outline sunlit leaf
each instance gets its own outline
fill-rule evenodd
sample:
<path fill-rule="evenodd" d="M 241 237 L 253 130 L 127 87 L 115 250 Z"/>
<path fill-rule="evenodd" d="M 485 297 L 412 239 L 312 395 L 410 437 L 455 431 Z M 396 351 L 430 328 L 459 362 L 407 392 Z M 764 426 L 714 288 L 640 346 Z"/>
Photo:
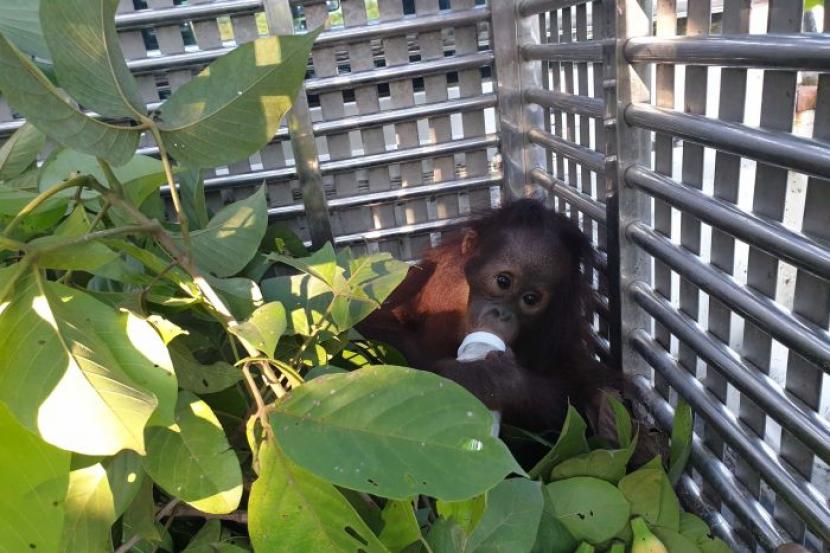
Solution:
<path fill-rule="evenodd" d="M 533 468 L 529 473 L 533 479 L 543 475 L 549 474 L 553 467 L 563 461 L 575 456 L 590 451 L 585 435 L 587 425 L 574 407 L 569 405 L 561 433 L 555 445 Z"/>
<path fill-rule="evenodd" d="M 68 450 L 91 455 L 109 455 L 126 448 L 144 452 L 143 428 L 157 407 L 156 417 L 163 419 L 168 416 L 170 392 L 176 389 L 176 381 L 163 343 L 149 324 L 131 314 L 121 313 L 78 290 L 42 280 L 39 275 L 18 282 L 11 304 L 0 315 L 0 400 L 4 401 L 27 428 L 39 431 L 46 441 Z"/>
<path fill-rule="evenodd" d="M 346 500 L 333 485 L 317 477 L 290 461 L 274 442 L 266 439 L 259 451 L 260 475 L 253 485 L 248 507 L 250 540 L 257 551 L 267 551 L 271 553 L 294 553 L 300 551 L 324 551 L 332 553 L 354 553 L 361 550 L 367 553 L 385 553 L 386 549 Z"/>
<path fill-rule="evenodd" d="M 444 501 L 440 500 L 436 501 L 436 509 L 439 516 L 453 520 L 461 526 L 467 533 L 471 533 L 478 524 L 484 513 L 487 503 L 487 498 L 486 494 L 481 494 L 470 499 L 458 501 Z"/>
<path fill-rule="evenodd" d="M 320 29 L 301 36 L 272 36 L 258 39 L 242 45 L 212 63 L 193 79 L 176 90 L 162 106 L 159 124 L 164 142 L 173 157 L 187 166 L 197 168 L 230 164 L 254 153 L 271 140 L 282 118 L 293 102 L 305 76 L 309 53 Z"/>
<path fill-rule="evenodd" d="M 383 528 L 378 537 L 391 553 L 399 553 L 408 546 L 420 540 L 421 534 L 419 526 L 414 514 L 412 502 L 407 500 L 388 500 L 382 511 Z"/>
<path fill-rule="evenodd" d="M 136 81 L 125 62 L 114 23 L 114 17 L 119 0 L 41 0 L 40 17 L 45 38 L 51 52 L 54 66 L 60 85 L 82 105 L 105 116 L 114 118 L 123 117 L 136 119 L 146 114 L 146 107 L 140 95 Z"/>
<path fill-rule="evenodd" d="M 194 356 L 186 344 L 181 340 L 175 340 L 168 346 L 178 380 L 181 388 L 200 394 L 215 393 L 234 385 L 242 379 L 242 371 L 228 363 L 220 360 L 207 365 L 200 363 Z"/>
<path fill-rule="evenodd" d="M 37 436 L 19 425 L 5 405 L 0 402 L 0 434 L 2 441 L 0 448 L 0 487 L 3 499 L 0 503 L 0 552 L 13 553 L 25 551 L 57 551 L 64 522 L 64 499 L 66 495 L 69 477 L 70 454 L 44 442 Z"/>
<path fill-rule="evenodd" d="M 230 447 L 220 423 L 208 405 L 189 392 L 182 391 L 176 407 L 176 422 L 167 428 L 151 427 L 146 430 L 147 450 L 144 467 L 154 481 L 169 493 L 206 513 L 222 514 L 231 512 L 238 507 L 242 492 L 242 474 L 236 454 Z"/>
<path fill-rule="evenodd" d="M 61 144 L 105 159 L 116 165 L 124 163 L 131 158 L 137 147 L 140 131 L 133 128 L 116 126 L 90 118 L 66 101 L 62 95 L 33 63 L 1 34 L 0 37 L 0 89 L 8 103 L 22 113 L 30 123 Z"/>
<path fill-rule="evenodd" d="M 533 547 L 543 510 L 542 488 L 540 483 L 521 478 L 516 478 L 503 481 L 487 493 L 487 505 L 484 515 L 470 537 L 465 551 L 471 553 L 498 553 L 504 551 L 515 553 L 529 553 Z"/>
<path fill-rule="evenodd" d="M 619 488 L 630 503 L 632 515 L 642 516 L 650 526 L 659 526 L 673 530 L 677 530 L 679 526 L 680 508 L 678 499 L 666 474 L 661 468 L 642 468 L 622 478 L 619 483 Z"/>
<path fill-rule="evenodd" d="M 343 374 L 327 375 L 306 383 L 277 403 L 271 422 L 282 447 L 293 461 L 335 484 L 389 498 L 402 499 L 422 494 L 446 500 L 466 499 L 491 488 L 508 473 L 521 470 L 503 443 L 490 435 L 492 416 L 487 408 L 459 385 L 427 372 L 389 366 L 374 366 Z"/>
<path fill-rule="evenodd" d="M 26 123 L 11 136 L 0 147 L 0 180 L 6 180 L 21 174 L 35 162 L 38 154 L 43 148 L 45 141 L 45 136 L 33 125 Z"/>
<path fill-rule="evenodd" d="M 230 328 L 231 332 L 250 346 L 269 356 L 273 356 L 279 339 L 286 329 L 287 323 L 285 309 L 281 303 L 272 302 L 261 306 L 254 311 L 250 318 L 236 326 Z"/>
<path fill-rule="evenodd" d="M 630 506 L 621 492 L 611 484 L 603 480 L 587 477 L 575 477 L 547 484 L 545 490 L 549 497 L 555 518 L 565 526 L 575 540 L 588 542 L 595 545 L 609 540 L 619 533 L 628 522 L 630 510 Z"/>

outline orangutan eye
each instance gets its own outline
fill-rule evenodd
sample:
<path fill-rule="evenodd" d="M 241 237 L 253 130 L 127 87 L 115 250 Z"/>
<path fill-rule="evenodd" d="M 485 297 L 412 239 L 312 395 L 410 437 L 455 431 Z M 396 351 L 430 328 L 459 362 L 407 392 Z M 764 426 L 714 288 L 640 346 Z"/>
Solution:
<path fill-rule="evenodd" d="M 499 288 L 504 290 L 508 289 L 511 285 L 511 278 L 507 275 L 501 274 L 496 277 L 496 281 Z"/>
<path fill-rule="evenodd" d="M 528 293 L 523 295 L 522 299 L 525 304 L 529 306 L 532 306 L 538 303 L 540 299 L 539 295 L 532 293 Z"/>

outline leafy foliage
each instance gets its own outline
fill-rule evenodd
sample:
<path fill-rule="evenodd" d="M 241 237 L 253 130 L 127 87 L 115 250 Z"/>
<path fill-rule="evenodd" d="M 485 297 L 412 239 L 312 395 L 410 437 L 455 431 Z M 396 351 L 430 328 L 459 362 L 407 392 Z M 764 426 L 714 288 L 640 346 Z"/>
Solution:
<path fill-rule="evenodd" d="M 262 38 L 236 48 L 176 90 L 151 118 L 123 59 L 115 32 L 116 0 L 1 0 L 0 5 L 0 88 L 9 104 L 29 121 L 0 147 L 0 432 L 5 440 L 0 452 L 0 551 L 239 552 L 320 551 L 378 553 L 590 552 L 615 540 L 614 553 L 631 544 L 630 519 L 643 520 L 663 542 L 691 552 L 720 553 L 728 550 L 697 517 L 682 512 L 671 486 L 683 470 L 691 447 L 692 412 L 685 406 L 678 409 L 669 478 L 658 460 L 626 475 L 638 439 L 626 408 L 612 400 L 617 449 L 604 449 L 586 438 L 587 424 L 572 407 L 556 443 L 527 479 L 503 442 L 490 435 L 491 412 L 460 386 L 432 374 L 402 367 L 406 360 L 389 346 L 365 340 L 354 327 L 380 305 L 404 278 L 409 266 L 382 253 L 359 257 L 329 244 L 313 253 L 285 225 L 269 225 L 266 187 L 212 214 L 205 201 L 202 169 L 242 161 L 269 141 L 300 88 L 317 30 L 302 36 Z M 159 159 L 135 154 L 142 132 L 157 142 Z M 160 187 L 166 183 L 176 220 L 168 219 Z M 58 144 L 40 166 L 46 137 Z"/>

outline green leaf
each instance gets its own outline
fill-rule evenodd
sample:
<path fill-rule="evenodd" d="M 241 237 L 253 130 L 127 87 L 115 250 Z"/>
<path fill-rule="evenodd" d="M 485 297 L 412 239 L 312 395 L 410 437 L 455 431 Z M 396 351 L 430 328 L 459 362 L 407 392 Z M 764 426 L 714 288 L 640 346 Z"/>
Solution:
<path fill-rule="evenodd" d="M 630 503 L 632 515 L 642 516 L 651 527 L 658 526 L 676 531 L 679 527 L 680 508 L 678 499 L 666 474 L 662 469 L 652 468 L 642 468 L 622 478 L 619 484 L 619 488 Z"/>
<path fill-rule="evenodd" d="M 219 520 L 214 519 L 207 520 L 203 526 L 191 540 L 181 553 L 247 553 L 248 550 L 227 541 L 227 538 L 223 538 L 221 524 Z"/>
<path fill-rule="evenodd" d="M 513 553 L 529 553 L 533 547 L 543 510 L 543 500 L 541 484 L 522 478 L 514 478 L 502 482 L 487 493 L 487 505 L 484 515 L 470 537 L 465 551 L 472 553 L 480 553 L 509 551 Z"/>
<path fill-rule="evenodd" d="M 39 0 L 1 0 L 0 5 L 0 32 L 21 50 L 26 53 L 48 61 L 51 57 L 41 28 L 39 16 Z"/>
<path fill-rule="evenodd" d="M 255 550 L 273 553 L 307 551 L 318 551 L 352 553 L 361 550 L 367 553 L 383 553 L 387 550 L 350 505 L 334 486 L 291 462 L 272 440 L 265 440 L 259 452 L 260 476 L 253 484 L 248 506 L 250 538 Z"/>
<path fill-rule="evenodd" d="M 556 517 L 552 502 L 548 493 L 543 493 L 544 505 L 543 512 L 533 548 L 531 553 L 572 553 L 577 546 L 577 542 L 567 529 Z"/>
<path fill-rule="evenodd" d="M 545 489 L 551 501 L 555 518 L 565 526 L 575 540 L 588 542 L 595 545 L 600 544 L 614 537 L 627 524 L 630 512 L 630 506 L 621 492 L 611 484 L 603 480 L 587 477 L 575 477 L 548 484 Z"/>
<path fill-rule="evenodd" d="M 426 539 L 432 553 L 464 553 L 466 550 L 467 536 L 462 528 L 454 521 L 448 519 L 440 518 L 432 525 Z"/>
<path fill-rule="evenodd" d="M 220 360 L 205 366 L 195 358 L 183 340 L 173 340 L 168 347 L 175 370 L 181 388 L 200 394 L 207 394 L 219 392 L 232 386 L 242 379 L 242 373 L 240 369 Z"/>
<path fill-rule="evenodd" d="M 304 377 L 306 381 L 314 379 L 325 375 L 332 374 L 344 374 L 350 371 L 348 371 L 339 367 L 331 365 L 319 365 L 314 367 L 313 367 L 308 371 Z"/>
<path fill-rule="evenodd" d="M 219 277 L 228 277 L 242 270 L 253 257 L 263 236 L 267 226 L 267 206 L 264 186 L 251 196 L 227 206 L 218 212 L 204 229 L 195 231 L 190 234 L 194 258 L 199 266 Z M 184 247 L 180 237 L 175 237 L 179 246 Z"/>
<path fill-rule="evenodd" d="M 673 422 L 670 446 L 670 467 L 668 473 L 669 481 L 674 485 L 678 482 L 684 470 L 689 458 L 692 448 L 694 425 L 694 415 L 690 405 L 686 402 L 681 400 L 676 408 Z"/>
<path fill-rule="evenodd" d="M 681 512 L 680 516 L 679 533 L 688 540 L 694 544 L 703 553 L 730 553 L 731 551 L 727 544 L 718 538 L 713 537 L 707 524 L 700 518 L 690 513 L 685 512 Z"/>
<path fill-rule="evenodd" d="M 26 123 L 7 139 L 0 148 L 0 180 L 6 180 L 21 174 L 35 162 L 38 154 L 42 149 L 45 143 L 45 136 L 33 125 Z"/>
<path fill-rule="evenodd" d="M 66 512 L 60 551 L 67 553 L 98 553 L 111 548 L 111 527 L 136 496 L 141 483 L 141 458 L 131 452 L 123 452 L 106 463 L 98 463 L 72 471 L 69 476 L 69 487 L 65 504 Z"/>
<path fill-rule="evenodd" d="M 296 233 L 284 223 L 277 222 L 270 224 L 264 238 L 261 246 L 263 251 L 276 253 L 297 258 L 309 257 L 310 253 Z"/>
<path fill-rule="evenodd" d="M 304 258 L 296 258 L 280 255 L 274 255 L 268 256 L 275 261 L 288 265 L 302 272 L 310 275 L 321 281 L 330 289 L 335 286 L 335 278 L 339 272 L 337 262 L 337 256 L 331 243 L 327 242 L 324 246 L 309 256 Z"/>
<path fill-rule="evenodd" d="M 460 525 L 463 530 L 467 533 L 471 533 L 480 521 L 484 513 L 487 502 L 487 498 L 486 494 L 482 494 L 469 499 L 458 501 L 448 501 L 436 500 L 436 511 L 441 517 L 453 520 Z"/>
<path fill-rule="evenodd" d="M 294 462 L 337 485 L 389 498 L 402 499 L 422 494 L 446 500 L 466 499 L 489 489 L 510 472 L 522 472 L 503 443 L 490 435 L 492 416 L 488 409 L 459 385 L 427 372 L 391 366 L 374 366 L 343 374 L 326 375 L 305 384 L 279 401 L 270 421 L 283 449 Z"/>
<path fill-rule="evenodd" d="M 208 405 L 189 392 L 182 391 L 176 407 L 176 423 L 165 428 L 157 427 L 148 428 L 146 432 L 147 450 L 145 469 L 155 482 L 171 494 L 203 512 L 215 514 L 230 513 L 238 507 L 242 492 L 242 474 L 235 452 L 231 449 L 220 423 Z"/>
<path fill-rule="evenodd" d="M 186 215 L 191 226 L 191 230 L 196 230 L 206 227 L 209 221 L 209 218 L 204 190 L 204 181 L 201 172 L 197 169 L 192 169 L 179 174 L 179 191 L 182 207 Z"/>
<path fill-rule="evenodd" d="M 128 127 L 119 127 L 90 118 L 66 101 L 59 91 L 49 81 L 6 37 L 0 35 L 0 88 L 9 104 L 22 113 L 30 123 L 59 143 L 77 150 L 104 158 L 116 166 L 129 160 L 135 152 L 141 131 Z"/>
<path fill-rule="evenodd" d="M 236 320 L 243 320 L 247 318 L 263 303 L 262 294 L 257 284 L 250 279 L 238 277 L 221 279 L 205 275 L 207 281 L 220 297 L 228 308 Z"/>
<path fill-rule="evenodd" d="M 140 95 L 136 81 L 126 64 L 120 45 L 114 21 L 118 0 L 41 0 L 40 19 L 46 41 L 52 54 L 53 63 L 60 85 L 82 105 L 107 117 L 138 119 L 146 114 L 146 107 Z"/>
<path fill-rule="evenodd" d="M 636 447 L 636 438 L 630 442 L 626 449 L 611 450 L 599 449 L 566 460 L 554 467 L 551 473 L 551 480 L 559 480 L 576 476 L 588 476 L 602 479 L 615 484 L 625 476 L 628 462 L 633 454 Z"/>
<path fill-rule="evenodd" d="M 64 522 L 64 504 L 69 478 L 70 454 L 46 443 L 18 423 L 4 404 L 0 403 L 0 434 L 4 444 L 0 448 L 0 487 L 4 497 L 0 504 L 0 551 L 7 553 L 22 551 L 57 551 Z"/>
<path fill-rule="evenodd" d="M 152 192 L 165 182 L 163 167 L 160 161 L 149 156 L 141 155 L 134 155 L 123 165 L 112 168 L 115 176 L 123 184 L 126 198 L 136 207 L 140 206 Z M 76 174 L 85 174 L 93 176 L 99 183 L 106 183 L 107 179 L 96 157 L 67 148 L 52 152 L 43 165 L 38 186 L 41 191 L 46 190 Z M 124 222 L 133 222 L 124 216 Z"/>
<path fill-rule="evenodd" d="M 575 456 L 590 451 L 585 435 L 587 425 L 574 407 L 569 405 L 561 433 L 555 445 L 533 468 L 529 473 L 530 477 L 535 479 L 545 474 L 549 474 L 553 467 L 563 461 Z"/>
<path fill-rule="evenodd" d="M 261 306 L 254 311 L 250 318 L 237 326 L 231 327 L 230 331 L 244 342 L 269 357 L 273 356 L 279 339 L 286 330 L 287 324 L 285 309 L 281 303 L 272 302 Z"/>
<path fill-rule="evenodd" d="M 662 527 L 652 526 L 651 530 L 660 540 L 669 552 L 674 553 L 701 553 L 701 550 L 690 540 L 678 533 L 677 531 Z"/>
<path fill-rule="evenodd" d="M 615 397 L 608 392 L 603 395 L 613 411 L 617 433 L 618 444 L 620 448 L 624 449 L 628 448 L 632 440 L 632 423 L 630 415 L 624 405 Z"/>
<path fill-rule="evenodd" d="M 91 241 L 38 253 L 39 249 L 47 248 L 65 241 L 69 238 L 80 236 L 89 232 L 91 222 L 88 218 L 85 209 L 79 205 L 55 230 L 54 234 L 35 239 L 29 243 L 30 248 L 37 256 L 36 262 L 39 267 L 44 268 L 64 270 L 80 270 L 92 272 L 118 259 L 118 255 L 108 247 L 97 241 Z"/>
<path fill-rule="evenodd" d="M 407 547 L 421 539 L 421 532 L 413 510 L 413 503 L 408 500 L 388 500 L 382 511 L 383 528 L 379 535 L 379 539 L 391 553 L 399 553 Z"/>
<path fill-rule="evenodd" d="M 56 195 L 46 200 L 24 219 L 20 229 L 29 232 L 43 230 L 52 226 L 60 220 L 66 212 L 69 200 L 67 196 Z M 28 203 L 36 197 L 35 193 L 24 190 L 11 188 L 0 184 L 0 219 L 6 223 L 19 213 Z"/>
<path fill-rule="evenodd" d="M 122 532 L 124 541 L 128 540 L 134 535 L 138 535 L 143 539 L 155 543 L 161 542 L 161 535 L 156 525 L 155 516 L 155 507 L 153 495 L 153 482 L 148 478 L 143 478 L 135 499 L 125 511 L 122 522 Z"/>
<path fill-rule="evenodd" d="M 321 28 L 302 36 L 272 36 L 258 39 L 242 45 L 213 62 L 193 79 L 179 88 L 161 107 L 159 126 L 163 140 L 169 152 L 181 163 L 194 168 L 213 167 L 230 164 L 251 155 L 271 140 L 282 118 L 292 104 L 304 79 L 310 50 Z"/>
<path fill-rule="evenodd" d="M 129 313 L 122 313 L 82 292 L 56 283 L 44 281 L 37 273 L 18 282 L 12 301 L 0 316 L 0 400 L 5 401 L 23 425 L 32 430 L 37 430 L 46 441 L 68 450 L 90 455 L 110 455 L 126 448 L 144 453 L 143 429 L 158 405 L 157 419 L 163 420 L 172 414 L 171 392 L 175 395 L 176 381 L 164 344 L 149 324 Z"/>

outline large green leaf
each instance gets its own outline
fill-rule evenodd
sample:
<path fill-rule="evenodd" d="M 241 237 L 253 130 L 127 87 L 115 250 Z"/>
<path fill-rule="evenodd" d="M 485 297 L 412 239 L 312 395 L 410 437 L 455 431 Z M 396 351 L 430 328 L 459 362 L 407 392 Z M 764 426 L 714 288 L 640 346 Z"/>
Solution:
<path fill-rule="evenodd" d="M 687 402 L 681 400 L 678 405 L 674 416 L 670 446 L 670 467 L 668 473 L 669 479 L 673 486 L 678 482 L 684 470 L 690 456 L 692 447 L 694 427 L 694 417 L 693 412 L 690 406 Z"/>
<path fill-rule="evenodd" d="M 242 378 L 242 372 L 239 368 L 220 360 L 205 366 L 197 360 L 183 340 L 175 340 L 168 346 L 180 387 L 198 394 L 207 394 L 219 392 L 239 382 Z"/>
<path fill-rule="evenodd" d="M 383 528 L 379 535 L 379 539 L 391 553 L 401 553 L 406 547 L 422 539 L 420 529 L 414 513 L 412 501 L 406 500 L 388 500 L 382 511 Z"/>
<path fill-rule="evenodd" d="M 164 142 L 171 154 L 180 162 L 192 168 L 211 167 L 229 164 L 251 155 L 271 140 L 282 118 L 293 102 L 304 79 L 311 47 L 321 29 L 302 36 L 272 36 L 258 39 L 243 45 L 213 62 L 192 80 L 182 86 L 162 105 L 159 124 Z"/>
<path fill-rule="evenodd" d="M 55 230 L 53 234 L 36 239 L 30 242 L 29 246 L 37 255 L 37 266 L 44 268 L 66 270 L 82 270 L 92 272 L 101 267 L 118 259 L 118 254 L 100 242 L 94 241 L 83 242 L 67 247 L 40 252 L 36 250 L 56 245 L 70 238 L 80 236 L 89 232 L 91 222 L 88 218 L 85 209 L 79 205 Z"/>
<path fill-rule="evenodd" d="M 91 455 L 110 455 L 127 448 L 144 453 L 143 429 L 158 405 L 157 419 L 162 420 L 171 416 L 171 393 L 177 386 L 164 344 L 148 323 L 128 313 L 121 313 L 81 291 L 43 280 L 37 273 L 18 282 L 12 301 L 0 315 L 0 400 L 4 401 L 27 428 L 39 431 L 46 441 L 68 450 Z"/>
<path fill-rule="evenodd" d="M 263 186 L 257 192 L 224 208 L 215 215 L 204 229 L 195 231 L 190 234 L 194 258 L 199 266 L 219 277 L 228 277 L 237 273 L 243 269 L 255 254 L 267 227 L 267 205 Z M 183 247 L 182 238 L 176 237 L 178 244 Z"/>
<path fill-rule="evenodd" d="M 21 50 L 26 53 L 44 60 L 50 59 L 50 54 L 41 27 L 39 17 L 39 0 L 1 0 L 0 5 L 0 33 L 4 34 L 7 38 Z"/>
<path fill-rule="evenodd" d="M 122 117 L 136 119 L 146 114 L 146 107 L 139 93 L 135 79 L 125 63 L 115 26 L 114 17 L 119 0 L 41 0 L 40 17 L 46 41 L 52 54 L 52 59 L 59 82 L 80 104 L 105 116 L 115 118 Z"/>
<path fill-rule="evenodd" d="M 68 486 L 70 454 L 44 442 L 38 437 L 19 425 L 5 405 L 0 402 L 0 434 L 2 441 L 0 448 L 0 487 L 3 499 L 0 503 L 0 553 L 16 553 L 24 551 L 52 552 L 57 550 L 64 522 L 64 500 Z"/>
<path fill-rule="evenodd" d="M 232 512 L 238 507 L 242 492 L 242 474 L 236 454 L 230 447 L 220 423 L 208 405 L 189 392 L 182 391 L 176 407 L 176 422 L 168 427 L 153 427 L 146 430 L 147 450 L 145 469 L 154 481 L 168 492 L 203 512 L 221 514 Z"/>
<path fill-rule="evenodd" d="M 544 508 L 532 553 L 571 553 L 577 548 L 577 542 L 564 525 L 556 518 L 556 514 L 551 500 L 549 494 L 543 492 L 544 500 Z"/>
<path fill-rule="evenodd" d="M 0 35 L 0 89 L 10 105 L 22 113 L 30 123 L 61 144 L 105 159 L 115 165 L 119 165 L 129 160 L 135 152 L 141 131 L 128 127 L 119 127 L 90 118 L 66 101 L 63 96 L 31 61 L 2 35 Z"/>
<path fill-rule="evenodd" d="M 183 210 L 188 218 L 191 230 L 197 230 L 203 228 L 208 224 L 209 218 L 204 189 L 204 180 L 199 169 L 193 169 L 179 174 L 179 192 Z"/>
<path fill-rule="evenodd" d="M 679 527 L 680 510 L 679 501 L 665 472 L 660 468 L 642 468 L 624 477 L 618 484 L 619 488 L 630 503 L 632 514 L 642 516 L 650 526 L 659 526 L 677 531 Z"/>
<path fill-rule="evenodd" d="M 273 356 L 279 339 L 286 330 L 287 324 L 285 309 L 281 303 L 271 302 L 257 308 L 247 320 L 236 326 L 230 328 L 231 332 L 249 346 L 255 348 L 269 357 Z"/>
<path fill-rule="evenodd" d="M 4 142 L 0 149 L 0 180 L 6 180 L 21 174 L 35 162 L 38 154 L 44 146 L 45 136 L 33 125 L 26 123 Z"/>
<path fill-rule="evenodd" d="M 73 150 L 69 148 L 64 148 L 50 154 L 44 163 L 41 172 L 38 186 L 41 191 L 46 190 L 58 183 L 67 179 L 73 174 L 87 174 L 93 176 L 99 183 L 107 183 L 106 176 L 95 156 Z M 120 182 L 125 185 L 125 195 L 136 205 L 140 205 L 151 191 L 148 185 L 137 191 L 127 184 L 143 177 L 155 176 L 156 189 L 165 179 L 162 165 L 159 160 L 145 155 L 134 155 L 125 164 L 113 168 L 113 173 Z"/>
<path fill-rule="evenodd" d="M 248 506 L 250 538 L 255 550 L 273 553 L 307 551 L 323 551 L 333 553 L 353 553 L 360 551 L 367 553 L 383 553 L 387 551 L 346 499 L 330 484 L 291 462 L 272 440 L 266 440 L 259 451 L 260 476 L 253 484 Z"/>
<path fill-rule="evenodd" d="M 69 489 L 66 497 L 65 508 L 66 512 L 60 550 L 64 553 L 97 553 L 111 549 L 111 527 L 132 501 L 138 492 L 141 484 L 141 459 L 132 452 L 124 452 L 105 463 L 98 463 L 72 471 L 69 477 Z"/>
<path fill-rule="evenodd" d="M 633 454 L 636 447 L 637 440 L 636 436 L 629 443 L 628 447 L 624 449 L 612 450 L 599 449 L 570 458 L 555 466 L 551 473 L 551 480 L 559 480 L 576 476 L 589 476 L 602 479 L 615 484 L 625 476 L 628 462 Z"/>
<path fill-rule="evenodd" d="M 507 551 L 514 553 L 529 553 L 534 545 L 543 509 L 542 484 L 525 479 L 516 478 L 503 481 L 487 494 L 487 505 L 484 515 L 470 537 L 465 551 L 471 553 L 496 553 Z"/>
<path fill-rule="evenodd" d="M 588 452 L 590 448 L 585 437 L 587 426 L 584 420 L 573 406 L 569 406 L 561 433 L 555 445 L 533 468 L 529 473 L 532 478 L 537 478 L 543 475 L 549 474 L 552 468 L 559 463 L 577 455 Z"/>
<path fill-rule="evenodd" d="M 395 499 L 402 499 L 422 494 L 446 500 L 466 499 L 491 488 L 508 473 L 522 471 L 503 443 L 491 435 L 492 416 L 488 409 L 459 385 L 427 372 L 391 366 L 372 366 L 345 374 L 334 374 L 320 377 L 298 388 L 277 404 L 271 422 L 282 447 L 292 460 L 323 478 L 341 486 Z"/>
<path fill-rule="evenodd" d="M 545 489 L 550 499 L 554 515 L 577 541 L 586 541 L 595 545 L 602 543 L 616 536 L 627 524 L 630 512 L 630 506 L 621 492 L 611 484 L 603 480 L 589 477 L 576 477 L 547 484 Z"/>

